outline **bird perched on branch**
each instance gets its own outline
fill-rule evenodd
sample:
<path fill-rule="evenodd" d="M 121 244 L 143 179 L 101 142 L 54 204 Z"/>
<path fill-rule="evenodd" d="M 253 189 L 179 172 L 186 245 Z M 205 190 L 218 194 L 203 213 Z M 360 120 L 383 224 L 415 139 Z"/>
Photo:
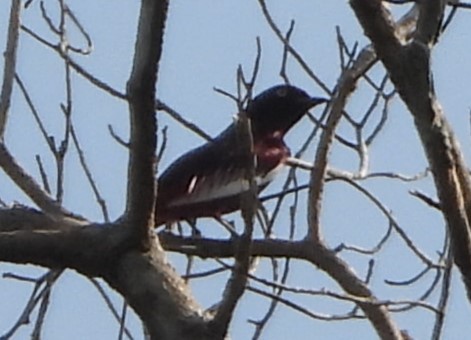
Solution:
<path fill-rule="evenodd" d="M 234 123 L 212 140 L 184 154 L 168 167 L 158 179 L 158 185 L 155 212 L 155 226 L 182 220 L 190 220 L 200 217 L 217 217 L 240 209 L 240 194 L 250 188 L 249 182 L 244 178 L 243 155 L 237 145 L 238 141 L 236 128 Z M 279 85 L 266 90 L 254 98 L 248 105 L 246 112 L 250 120 L 253 140 L 253 151 L 256 158 L 255 179 L 259 192 L 264 189 L 283 166 L 290 155 L 290 151 L 283 139 L 288 130 L 311 108 L 328 100 L 323 98 L 311 97 L 301 89 L 288 85 Z"/>

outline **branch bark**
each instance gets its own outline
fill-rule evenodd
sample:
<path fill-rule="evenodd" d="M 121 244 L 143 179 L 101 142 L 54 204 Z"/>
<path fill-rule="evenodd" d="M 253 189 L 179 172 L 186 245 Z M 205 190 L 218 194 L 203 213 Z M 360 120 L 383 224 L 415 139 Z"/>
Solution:
<path fill-rule="evenodd" d="M 293 241 L 269 239 L 258 239 L 252 241 L 250 256 L 256 256 L 274 258 L 278 257 L 293 258 L 307 261 L 327 273 L 350 295 L 362 298 L 357 304 L 363 311 L 375 329 L 381 339 L 403 339 L 402 333 L 393 322 L 386 307 L 380 303 L 367 286 L 339 256 L 333 251 L 321 244 L 314 246 L 310 240 Z M 237 247 L 237 241 L 231 240 L 197 239 L 190 239 L 168 234 L 163 232 L 160 237 L 162 244 L 166 250 L 179 252 L 200 257 L 234 257 Z"/>
<path fill-rule="evenodd" d="M 156 120 L 154 110 L 158 63 L 162 50 L 163 32 L 168 5 L 167 1 L 142 0 L 132 72 L 127 86 L 127 97 L 130 106 L 131 134 L 127 207 L 123 218 L 115 223 L 97 225 L 79 219 L 77 223 L 70 223 L 67 217 L 69 213 L 43 191 L 33 178 L 20 167 L 4 145 L 0 142 L 0 165 L 9 176 L 45 213 L 22 207 L 0 210 L 0 261 L 15 263 L 40 265 L 51 268 L 67 268 L 75 270 L 84 275 L 102 277 L 106 282 L 119 291 L 139 316 L 153 339 L 215 339 L 208 326 L 209 319 L 194 300 L 186 284 L 166 261 L 157 237 L 152 235 L 155 188 L 154 179 Z"/>
<path fill-rule="evenodd" d="M 153 339 L 214 339 L 207 326 L 207 319 L 201 309 L 191 295 L 187 286 L 166 261 L 162 250 L 154 238 L 150 240 L 151 248 L 147 253 L 135 248 L 135 244 L 128 239 L 131 226 L 123 224 L 84 225 L 78 226 L 63 224 L 36 210 L 22 207 L 11 208 L 0 210 L 0 261 L 22 264 L 33 264 L 51 268 L 68 268 L 90 277 L 96 276 L 101 277 L 121 294 L 139 315 Z"/>
<path fill-rule="evenodd" d="M 3 170 L 10 178 L 39 208 L 50 216 L 56 219 L 62 219 L 67 215 L 71 216 L 72 214 L 64 208 L 46 192 L 43 190 L 33 177 L 29 174 L 18 164 L 13 156 L 2 142 L 0 142 L 0 166 Z M 81 221 L 77 220 L 77 224 Z"/>
<path fill-rule="evenodd" d="M 234 255 L 235 263 L 232 274 L 227 283 L 224 291 L 222 300 L 209 326 L 217 339 L 221 339 L 225 338 L 230 323 L 237 304 L 245 291 L 250 264 L 250 251 L 257 203 L 257 185 L 255 181 L 255 160 L 253 150 L 253 137 L 251 131 L 250 120 L 243 108 L 239 105 L 241 110 L 235 123 L 237 136 L 237 150 L 243 157 L 244 176 L 243 180 L 247 181 L 250 187 L 249 191 L 241 195 L 241 213 L 244 224 L 244 231 L 238 239 L 237 245 L 237 249 Z"/>
<path fill-rule="evenodd" d="M 7 44 L 6 49 L 4 53 L 5 59 L 2 87 L 0 97 L 0 140 L 4 140 L 4 135 L 10 103 L 16 66 L 16 57 L 19 37 L 21 5 L 21 0 L 12 0 L 9 22 Z"/>
<path fill-rule="evenodd" d="M 344 290 L 350 294 L 368 299 L 373 303 L 357 303 L 371 322 L 379 336 L 383 339 L 400 339 L 404 337 L 393 321 L 386 307 L 377 305 L 375 296 L 369 289 L 353 272 L 346 263 L 342 260 L 324 244 L 321 233 L 320 224 L 320 219 L 322 199 L 329 159 L 329 155 L 335 136 L 335 132 L 342 116 L 343 110 L 350 95 L 354 90 L 357 82 L 377 60 L 376 52 L 368 45 L 362 51 L 349 69 L 345 70 L 340 78 L 332 98 L 332 102 L 328 119 L 321 135 L 314 162 L 315 167 L 311 170 L 308 199 L 308 232 L 305 242 L 306 253 L 307 259 L 335 279 Z M 392 35 L 400 37 L 405 40 L 411 33 L 415 27 L 416 8 L 414 6 L 396 25 L 390 17 L 387 24 L 391 26 Z M 394 39 L 380 41 L 388 49 L 394 50 Z M 371 16 L 371 21 L 375 22 L 375 18 Z"/>
<path fill-rule="evenodd" d="M 445 6 L 446 1 L 425 1 L 420 3 L 420 13 L 417 30 L 412 41 L 408 42 L 401 41 L 395 33 L 395 27 L 390 14 L 380 0 L 350 0 L 351 5 L 366 34 L 372 42 L 379 57 L 387 70 L 397 90 L 413 116 L 415 125 L 423 145 L 434 179 L 443 214 L 451 237 L 455 262 L 461 271 L 467 290 L 469 299 L 471 300 L 471 236 L 470 232 L 471 210 L 471 181 L 457 140 L 435 95 L 430 60 L 431 49 L 435 41 Z"/>
<path fill-rule="evenodd" d="M 342 116 L 343 110 L 350 95 L 354 90 L 357 82 L 378 60 L 375 50 L 370 45 L 363 48 L 350 67 L 343 72 L 337 84 L 336 89 L 332 96 L 332 102 L 328 119 L 321 135 L 319 145 L 316 154 L 314 163 L 316 166 L 311 169 L 308 202 L 308 223 L 309 227 L 307 237 L 316 242 L 320 242 L 322 238 L 319 226 L 323 190 L 328 169 L 328 163 L 329 155 L 335 135 L 336 130 Z M 396 30 L 392 32 L 402 39 L 407 39 L 415 30 L 418 12 L 416 5 L 400 18 L 395 25 L 393 21 L 389 22 Z M 389 47 L 389 42 L 384 42 L 386 47 Z"/>
<path fill-rule="evenodd" d="M 137 33 L 132 71 L 127 86 L 127 95 L 130 111 L 130 146 L 128 178 L 128 191 L 125 217 L 133 227 L 134 231 L 133 236 L 145 251 L 150 247 L 149 241 L 154 219 L 153 214 L 155 199 L 155 156 L 157 123 L 154 110 L 158 65 L 162 52 L 164 29 L 168 6 L 168 0 L 142 0 Z"/>

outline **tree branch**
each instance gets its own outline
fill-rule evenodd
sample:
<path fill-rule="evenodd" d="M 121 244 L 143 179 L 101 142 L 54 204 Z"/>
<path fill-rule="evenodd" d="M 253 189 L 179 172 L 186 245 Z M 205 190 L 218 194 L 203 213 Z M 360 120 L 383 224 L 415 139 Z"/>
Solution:
<path fill-rule="evenodd" d="M 244 180 L 248 182 L 250 187 L 249 191 L 241 195 L 241 214 L 244 221 L 244 231 L 240 237 L 235 255 L 235 264 L 231 276 L 226 285 L 221 303 L 214 317 L 210 324 L 210 328 L 217 339 L 221 339 L 225 337 L 235 309 L 239 300 L 244 293 L 247 281 L 247 275 L 250 265 L 250 252 L 254 222 L 254 217 L 256 213 L 257 201 L 257 185 L 255 179 L 255 159 L 253 151 L 253 137 L 251 131 L 250 121 L 245 111 L 243 109 L 239 114 L 236 122 L 237 144 L 237 152 L 243 155 L 242 165 L 244 168 Z"/>
<path fill-rule="evenodd" d="M 62 218 L 67 215 L 71 216 L 71 213 L 61 207 L 57 201 L 56 201 L 42 189 L 33 177 L 32 177 L 19 165 L 3 143 L 0 143 L 0 166 L 5 172 L 15 183 L 39 208 L 52 217 L 57 218 Z M 78 219 L 76 222 L 81 223 Z"/>
<path fill-rule="evenodd" d="M 4 140 L 4 135 L 10 103 L 16 65 L 16 55 L 19 37 L 21 5 L 21 0 L 12 0 L 12 5 L 11 5 L 9 22 L 7 44 L 4 54 L 5 58 L 2 87 L 0 97 L 0 140 Z"/>
<path fill-rule="evenodd" d="M 113 258 L 119 245 L 124 243 L 124 233 L 116 228 L 112 229 L 105 225 L 99 229 L 95 225 L 74 226 L 56 221 L 47 215 L 33 209 L 21 207 L 0 210 L 0 261 L 25 264 L 30 263 L 50 268 L 72 268 L 86 275 L 100 275 L 100 271 L 107 267 L 110 262 L 115 262 Z M 114 249 L 112 253 L 109 249 Z"/>
<path fill-rule="evenodd" d="M 134 235 L 144 249 L 149 247 L 149 234 L 154 222 L 153 216 L 155 197 L 155 158 L 157 125 L 154 108 L 158 65 L 161 55 L 165 22 L 167 14 L 168 2 L 164 0 L 142 0 L 138 27 L 132 71 L 127 86 L 127 94 L 130 110 L 130 151 L 128 171 L 128 187 L 126 211 L 125 216 L 136 231 Z"/>
<path fill-rule="evenodd" d="M 328 159 L 334 138 L 336 129 L 340 121 L 348 96 L 352 93 L 359 78 L 364 75 L 377 60 L 376 52 L 369 46 L 365 46 L 349 68 L 344 71 L 339 80 L 332 98 L 332 102 L 329 115 L 321 136 L 314 163 L 316 166 L 312 169 L 310 178 L 308 202 L 308 238 L 318 242 L 321 238 L 319 227 L 320 220 L 321 202 L 324 184 L 324 179 L 328 170 Z M 390 31 L 391 35 L 395 35 L 395 29 L 397 29 L 397 34 L 405 40 L 415 28 L 415 21 L 417 13 L 415 6 L 410 11 L 405 14 L 402 18 L 398 20 L 397 26 L 393 21 L 387 21 L 384 25 L 386 30 Z M 390 48 L 389 43 L 383 42 L 386 48 Z"/>
<path fill-rule="evenodd" d="M 97 276 L 104 278 L 106 282 L 119 291 L 140 317 L 146 326 L 153 339 L 213 339 L 208 330 L 203 312 L 189 293 L 188 288 L 184 282 L 165 261 L 164 254 L 158 243 L 151 239 L 151 250 L 145 253 L 135 249 L 135 243 L 130 240 L 129 235 L 132 228 L 124 224 L 110 224 L 75 226 L 60 223 L 39 211 L 22 207 L 0 210 L 0 261 L 22 264 L 33 264 L 51 268 L 69 268 L 89 277 Z"/>
<path fill-rule="evenodd" d="M 471 301 L 471 237 L 470 233 L 471 209 L 471 183 L 465 162 L 457 141 L 434 92 L 432 73 L 430 67 L 430 49 L 438 30 L 444 7 L 444 1 L 421 2 L 419 23 L 418 30 L 413 41 L 407 44 L 403 43 L 395 36 L 388 12 L 379 0 L 370 0 L 366 1 L 350 0 L 351 5 L 366 34 L 372 42 L 379 57 L 388 71 L 395 86 L 412 115 L 428 159 L 437 190 L 441 208 L 449 230 L 453 246 L 454 260 L 463 275 L 469 298 Z"/>
<path fill-rule="evenodd" d="M 292 241 L 269 239 L 257 239 L 252 241 L 251 251 L 250 255 L 273 258 L 279 257 L 301 259 L 309 262 L 327 273 L 341 286 L 344 291 L 353 296 L 361 298 L 357 303 L 373 325 L 381 339 L 402 339 L 401 333 L 393 323 L 386 307 L 380 304 L 367 286 L 335 252 L 320 244 L 313 247 L 311 240 Z M 159 237 L 164 248 L 169 251 L 177 251 L 189 255 L 199 256 L 203 258 L 210 257 L 233 257 L 237 248 L 237 240 L 225 240 L 186 238 L 177 236 L 167 233 L 161 233 Z"/>

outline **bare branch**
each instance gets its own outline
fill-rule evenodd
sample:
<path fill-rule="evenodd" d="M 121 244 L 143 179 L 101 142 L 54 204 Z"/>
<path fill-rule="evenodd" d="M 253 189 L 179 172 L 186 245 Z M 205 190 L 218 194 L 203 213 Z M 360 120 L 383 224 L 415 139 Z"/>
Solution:
<path fill-rule="evenodd" d="M 39 304 L 42 306 L 43 302 L 48 299 L 52 285 L 63 271 L 51 270 L 37 279 L 29 278 L 28 279 L 14 275 L 8 275 L 6 277 L 29 282 L 34 283 L 34 287 L 26 304 L 21 314 L 14 325 L 12 326 L 10 330 L 0 337 L 2 339 L 10 339 L 20 327 L 29 323 L 31 315 Z M 39 312 L 38 322 L 42 319 L 39 317 L 45 313 L 45 309 Z M 35 331 L 32 336 L 39 335 L 39 331 Z M 36 330 L 38 323 L 36 323 L 35 330 Z"/>
<path fill-rule="evenodd" d="M 120 320 L 120 316 L 118 312 L 114 306 L 112 301 L 105 290 L 97 279 L 93 278 L 89 279 L 93 286 L 96 288 L 100 295 L 103 299 L 106 305 L 115 319 L 119 322 Z M 127 327 L 123 327 L 123 331 L 129 339 L 133 339 L 132 335 Z"/>
<path fill-rule="evenodd" d="M 468 296 L 471 300 L 471 180 L 457 141 L 434 92 L 432 73 L 430 66 L 431 45 L 435 42 L 434 38 L 443 14 L 444 1 L 425 2 L 420 5 L 419 31 L 413 41 L 409 44 L 405 44 L 395 35 L 395 28 L 389 13 L 380 1 L 376 0 L 361 1 L 351 0 L 351 5 L 364 29 L 367 36 L 371 39 L 380 58 L 388 71 L 393 82 L 414 118 L 415 125 L 423 144 L 434 179 L 440 201 L 440 205 L 448 226 L 453 246 L 455 262 L 459 267 L 468 291 Z"/>
<path fill-rule="evenodd" d="M 123 295 L 143 321 L 151 334 L 156 338 L 173 339 L 187 339 L 196 337 L 200 339 L 213 339 L 208 333 L 202 310 L 190 295 L 187 287 L 181 279 L 167 263 L 158 244 L 152 239 L 152 249 L 145 253 L 130 249 L 129 236 L 132 226 L 121 224 L 85 225 L 79 227 L 58 222 L 35 210 L 22 208 L 0 210 L 0 261 L 25 264 L 30 263 L 51 268 L 71 268 L 87 276 L 98 276 L 104 278 L 106 282 Z"/>
<path fill-rule="evenodd" d="M 191 131 L 195 132 L 198 135 L 204 139 L 208 141 L 212 139 L 209 135 L 193 123 L 187 120 L 180 114 L 174 110 L 166 104 L 159 100 L 157 100 L 155 105 L 155 109 L 166 113 L 170 116 L 175 120 Z"/>
<path fill-rule="evenodd" d="M 144 249 L 148 246 L 149 234 L 154 223 L 153 215 L 155 198 L 155 160 L 157 123 L 154 108 L 158 65 L 162 52 L 162 46 L 165 22 L 167 14 L 168 2 L 164 0 L 157 1 L 143 0 L 141 4 L 133 65 L 127 87 L 127 94 L 130 111 L 130 141 L 128 175 L 128 183 L 126 209 L 125 217 L 131 221 L 135 231 L 135 239 Z"/>
<path fill-rule="evenodd" d="M 244 292 L 247 281 L 247 275 L 250 265 L 250 252 L 254 222 L 254 217 L 256 212 L 257 192 L 257 184 L 255 180 L 255 159 L 253 152 L 253 137 L 251 131 L 250 121 L 245 111 L 240 111 L 236 121 L 237 145 L 237 152 L 243 155 L 242 160 L 243 161 L 244 175 L 243 179 L 248 182 L 250 186 L 250 190 L 241 195 L 241 212 L 245 227 L 244 231 L 240 237 L 235 255 L 235 265 L 233 269 L 232 274 L 225 288 L 222 301 L 210 325 L 213 334 L 218 338 L 224 338 L 226 334 L 236 306 L 239 300 Z M 258 58 L 256 64 L 258 64 Z"/>
<path fill-rule="evenodd" d="M 452 275 L 453 263 L 453 253 L 448 242 L 448 249 L 446 250 L 445 265 L 445 269 L 443 275 L 442 288 L 440 294 L 440 298 L 438 306 L 440 312 L 437 313 L 433 330 L 431 340 L 440 340 L 445 321 L 445 310 L 448 305 L 450 296 L 450 292 Z"/>
<path fill-rule="evenodd" d="M 94 194 L 96 200 L 102 211 L 104 222 L 110 222 L 109 217 L 108 211 L 105 199 L 102 196 L 94 179 L 90 169 L 86 161 L 85 157 L 84 152 L 81 147 L 79 141 L 72 123 L 71 124 L 70 131 L 73 143 L 77 151 L 80 163 L 82 168 L 91 187 Z"/>
<path fill-rule="evenodd" d="M 0 140 L 3 141 L 6 126 L 8 111 L 10 104 L 11 97 L 16 66 L 17 55 L 17 49 L 19 37 L 20 18 L 21 8 L 21 0 L 12 0 L 11 4 L 6 51 L 4 52 L 5 60 L 3 75 L 3 79 L 0 97 Z"/>
<path fill-rule="evenodd" d="M 353 64 L 351 68 L 345 71 L 341 76 L 332 99 L 330 106 L 330 113 L 326 122 L 326 126 L 321 135 L 319 144 L 314 162 L 317 166 L 311 170 L 308 203 L 308 218 L 309 222 L 308 237 L 314 241 L 319 242 L 321 237 L 319 227 L 321 203 L 325 176 L 327 172 L 328 162 L 328 157 L 335 135 L 335 131 L 340 120 L 348 97 L 354 89 L 356 83 L 360 76 L 369 69 L 375 60 L 374 54 L 368 48 L 363 50 Z"/>
<path fill-rule="evenodd" d="M 263 13 L 269 25 L 274 32 L 278 38 L 283 44 L 285 48 L 295 59 L 300 65 L 309 77 L 311 77 L 317 85 L 323 89 L 323 91 L 330 95 L 333 93 L 312 70 L 299 53 L 290 45 L 289 40 L 289 35 L 286 39 L 283 34 L 276 24 L 271 16 L 266 4 L 264 0 L 258 0 Z"/>
<path fill-rule="evenodd" d="M 67 215 L 71 215 L 72 214 L 60 206 L 48 193 L 41 189 L 41 188 L 34 178 L 29 175 L 16 161 L 3 143 L 0 143 L 0 166 L 23 192 L 28 195 L 35 204 L 45 212 L 57 218 Z"/>

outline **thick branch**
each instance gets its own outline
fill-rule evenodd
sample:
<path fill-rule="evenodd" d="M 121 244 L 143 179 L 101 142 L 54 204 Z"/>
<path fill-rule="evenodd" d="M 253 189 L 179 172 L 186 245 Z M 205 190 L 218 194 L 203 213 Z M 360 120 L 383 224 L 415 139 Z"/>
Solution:
<path fill-rule="evenodd" d="M 200 308 L 191 296 L 187 287 L 183 281 L 165 261 L 162 250 L 156 249 L 159 245 L 155 242 L 151 242 L 152 247 L 149 252 L 143 253 L 133 249 L 134 245 L 129 242 L 129 234 L 133 231 L 129 226 L 117 224 L 74 226 L 61 224 L 41 212 L 31 209 L 20 207 L 16 208 L 0 210 L 0 261 L 23 264 L 33 264 L 51 268 L 68 268 L 73 269 L 87 276 L 98 276 L 104 278 L 109 284 L 120 292 L 144 322 L 153 339 L 215 339 L 209 333 L 206 320 Z"/>
<path fill-rule="evenodd" d="M 0 210 L 0 261 L 25 264 L 30 263 L 50 268 L 72 268 L 86 275 L 98 275 L 107 268 L 111 267 L 110 262 L 114 262 L 118 246 L 124 244 L 125 236 L 121 229 L 104 226 L 98 227 L 93 225 L 75 226 L 59 222 L 40 212 L 30 208 L 16 207 L 16 208 Z"/>
<path fill-rule="evenodd" d="M 202 310 L 188 292 L 188 287 L 166 262 L 163 250 L 154 248 L 160 245 L 156 242 L 151 242 L 152 247 L 150 251 L 146 253 L 131 251 L 122 256 L 117 264 L 115 273 L 105 278 L 109 284 L 122 294 L 140 317 L 147 329 L 152 339 L 215 339 L 209 333 Z"/>
<path fill-rule="evenodd" d="M 142 0 L 132 71 L 127 86 L 127 93 L 130 109 L 131 128 L 130 137 L 130 151 L 126 216 L 135 230 L 135 235 L 145 250 L 148 246 L 149 233 L 153 223 L 153 210 L 155 197 L 155 187 L 154 174 L 156 142 L 156 120 L 154 111 L 155 97 L 155 89 L 157 77 L 158 65 L 161 56 L 164 28 L 167 12 L 168 4 L 167 0 Z"/>
<path fill-rule="evenodd" d="M 251 256 L 257 256 L 273 258 L 280 257 L 301 259 L 309 262 L 326 272 L 341 286 L 344 291 L 353 296 L 365 298 L 365 302 L 358 302 L 358 306 L 362 309 L 382 339 L 402 339 L 402 335 L 390 318 L 387 308 L 379 303 L 365 283 L 357 277 L 350 267 L 331 250 L 322 245 L 313 246 L 311 240 L 295 241 L 268 239 L 252 240 Z M 189 239 L 161 232 L 160 237 L 162 245 L 166 250 L 179 252 L 204 258 L 209 257 L 233 257 L 237 248 L 237 240 Z"/>
<path fill-rule="evenodd" d="M 443 17 L 446 4 L 447 1 L 442 1 L 424 1 L 420 2 L 420 14 L 419 19 L 417 23 L 417 30 L 414 36 L 414 39 L 422 43 L 431 47 L 435 44 L 438 35 L 440 31 L 440 27 Z"/>
<path fill-rule="evenodd" d="M 127 96 L 130 108 L 130 151 L 127 202 L 125 220 L 131 228 L 131 241 L 137 241 L 140 248 L 131 250 L 117 260 L 115 272 L 104 278 L 123 295 L 140 316 L 153 339 L 181 339 L 192 338 L 209 339 L 201 311 L 191 296 L 188 289 L 182 280 L 165 260 L 164 253 L 160 247 L 157 238 L 151 235 L 154 223 L 155 183 L 154 177 L 157 123 L 154 110 L 156 95 L 155 91 L 157 78 L 158 66 L 162 51 L 164 29 L 168 6 L 168 0 L 142 0 L 138 28 L 132 72 L 127 85 Z"/>
<path fill-rule="evenodd" d="M 468 296 L 471 300 L 471 237 L 470 232 L 471 208 L 471 189 L 469 175 L 460 148 L 452 130 L 435 95 L 430 67 L 430 48 L 440 23 L 444 7 L 444 1 L 423 1 L 420 6 L 420 16 L 418 30 L 414 40 L 408 44 L 402 44 L 394 35 L 390 23 L 389 15 L 379 0 L 351 0 L 351 4 L 366 34 L 372 41 L 379 57 L 388 71 L 393 82 L 412 115 L 433 174 L 442 210 L 449 229 L 453 245 L 454 259 L 464 277 L 468 292 Z M 394 48 L 385 45 L 384 41 L 389 41 Z"/>

